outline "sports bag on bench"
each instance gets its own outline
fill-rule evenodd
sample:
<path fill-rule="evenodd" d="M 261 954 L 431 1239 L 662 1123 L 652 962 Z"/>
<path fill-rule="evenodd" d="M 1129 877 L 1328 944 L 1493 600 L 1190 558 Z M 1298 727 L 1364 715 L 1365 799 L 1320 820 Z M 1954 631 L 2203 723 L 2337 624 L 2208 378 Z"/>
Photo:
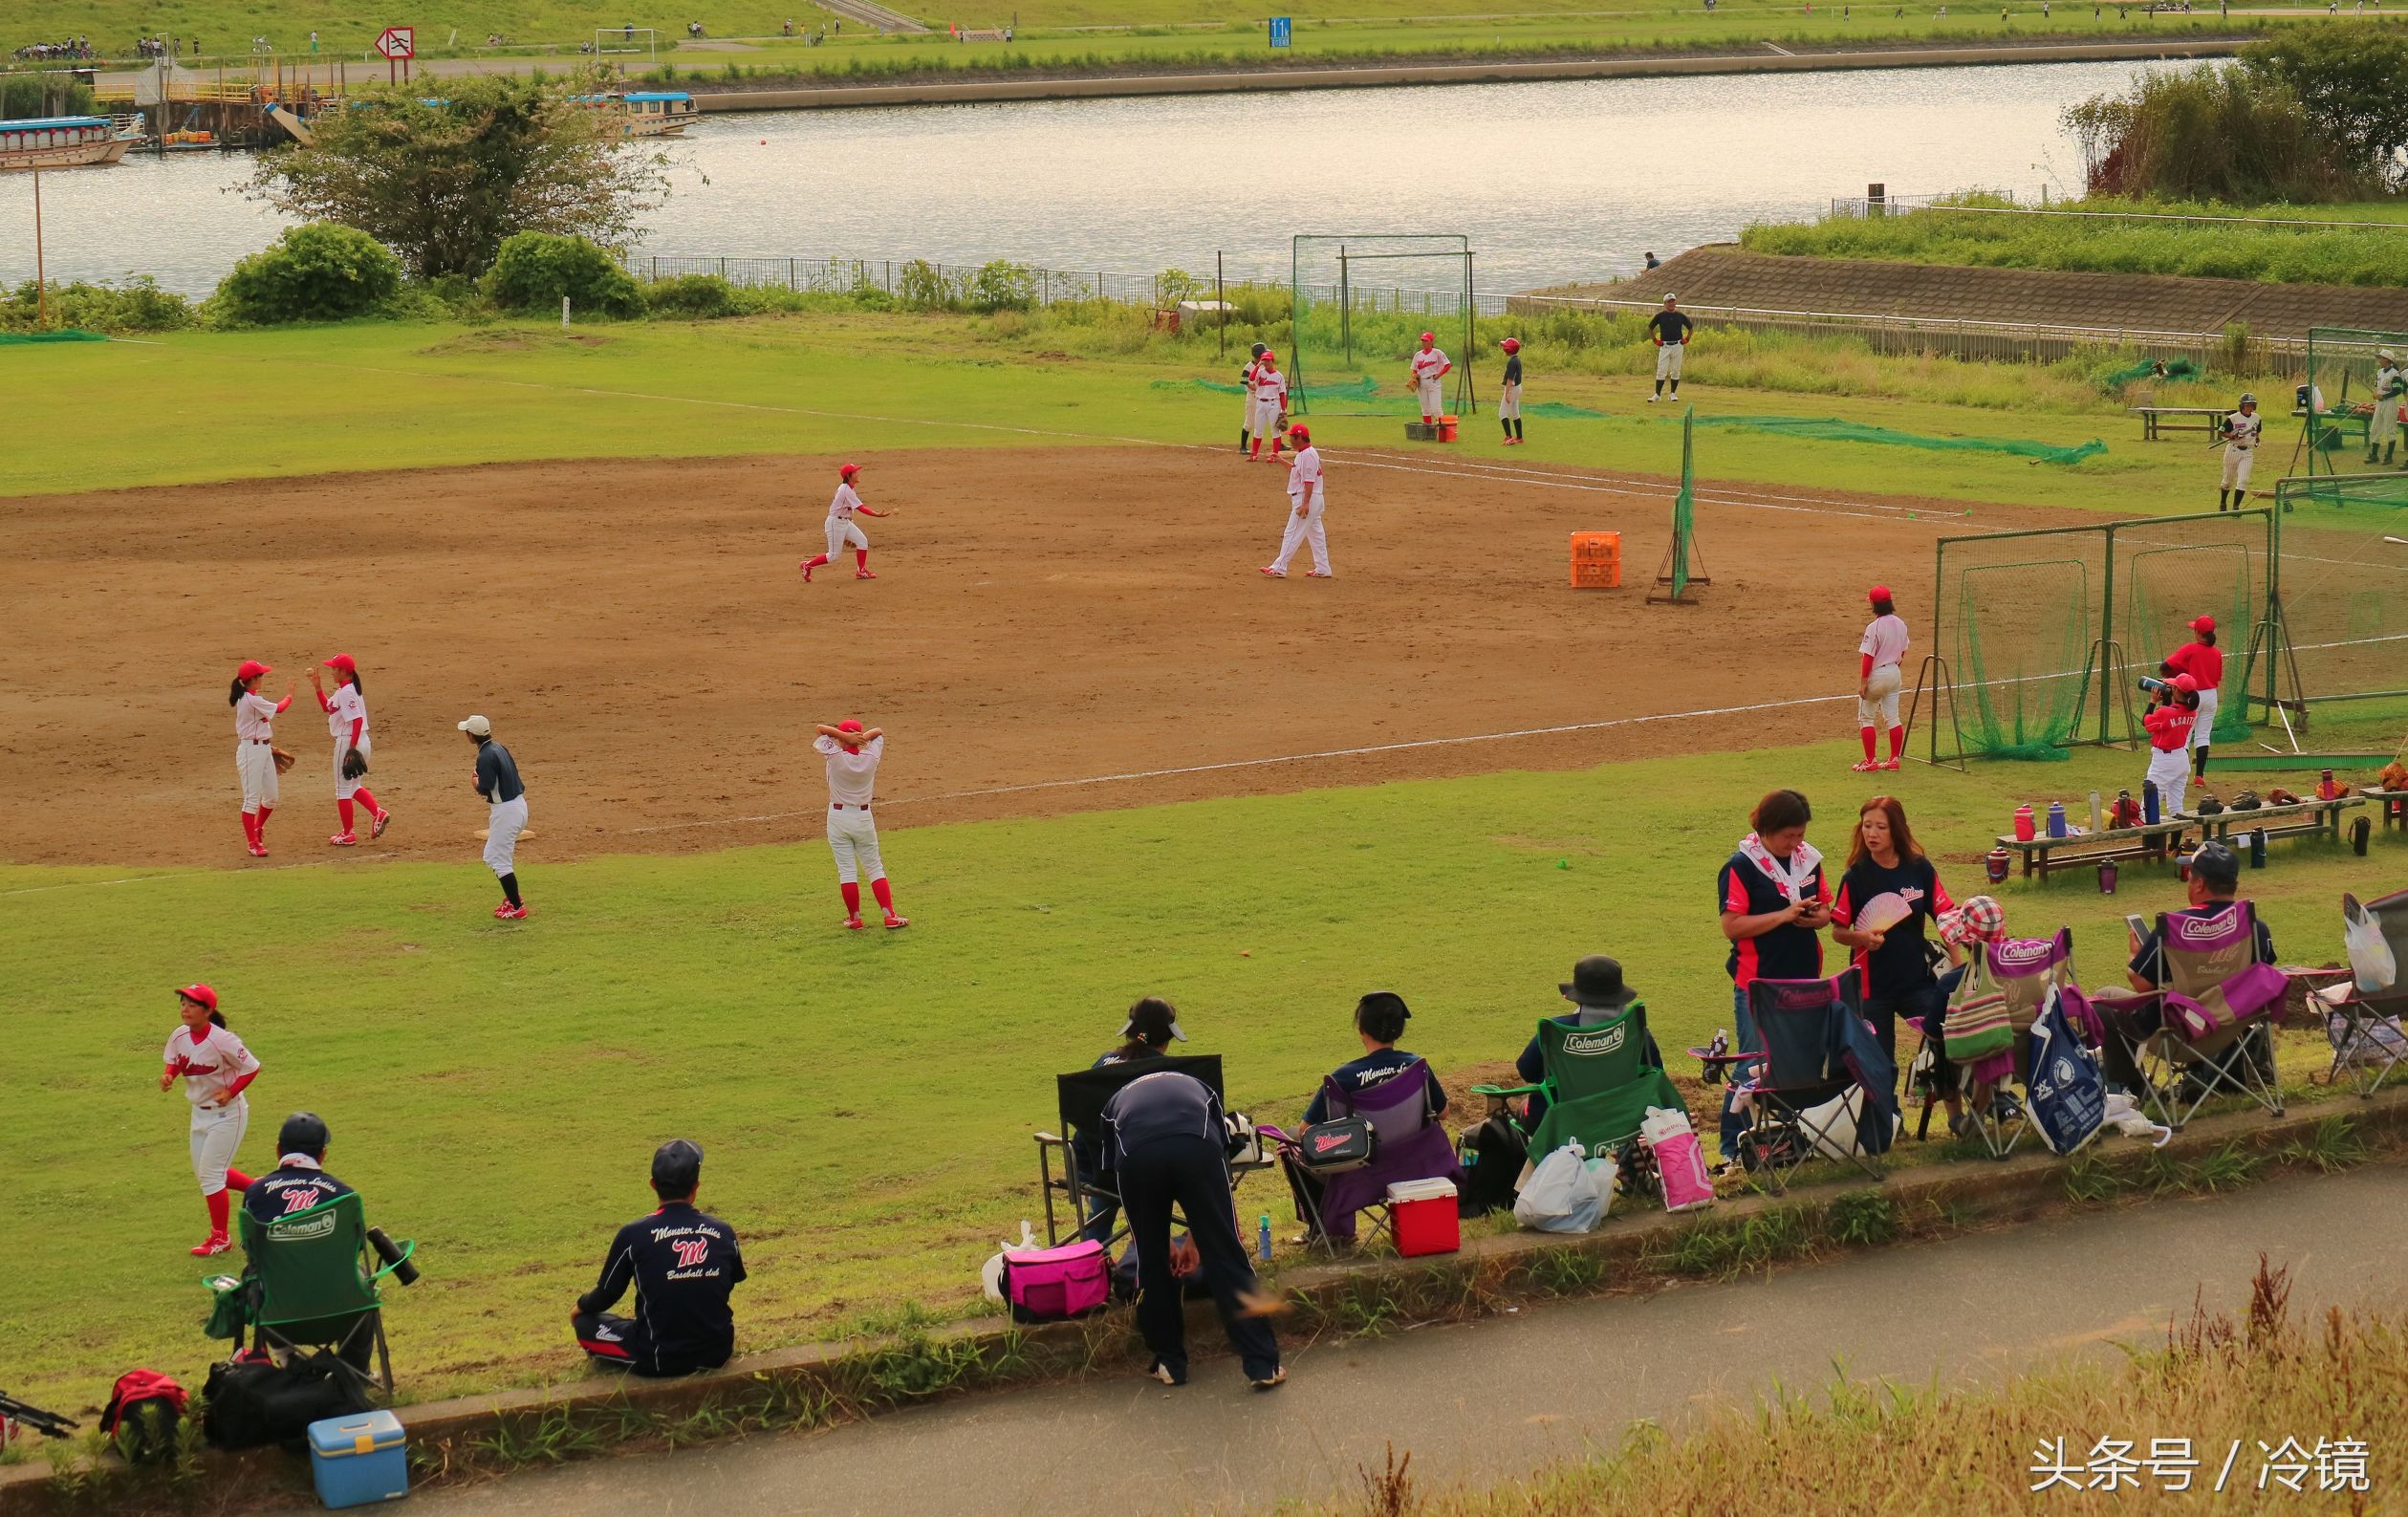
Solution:
<path fill-rule="evenodd" d="M 1328 1174 L 1363 1167 L 1370 1162 L 1376 1150 L 1377 1135 L 1368 1117 L 1350 1116 L 1307 1125 L 1297 1137 L 1303 1164 L 1316 1174 Z"/>

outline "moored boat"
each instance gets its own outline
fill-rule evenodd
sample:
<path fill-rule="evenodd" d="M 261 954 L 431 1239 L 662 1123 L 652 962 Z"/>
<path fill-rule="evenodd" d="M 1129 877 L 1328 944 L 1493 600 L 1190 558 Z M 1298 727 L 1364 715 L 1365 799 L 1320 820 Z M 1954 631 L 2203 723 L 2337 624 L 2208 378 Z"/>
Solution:
<path fill-rule="evenodd" d="M 140 138 L 140 126 L 121 124 L 108 117 L 83 116 L 0 120 L 0 170 L 69 167 L 117 163 Z"/>
<path fill-rule="evenodd" d="M 617 113 L 622 134 L 628 137 L 648 137 L 677 134 L 701 114 L 689 92 L 616 92 L 574 97 L 575 103 L 590 109 Z"/>

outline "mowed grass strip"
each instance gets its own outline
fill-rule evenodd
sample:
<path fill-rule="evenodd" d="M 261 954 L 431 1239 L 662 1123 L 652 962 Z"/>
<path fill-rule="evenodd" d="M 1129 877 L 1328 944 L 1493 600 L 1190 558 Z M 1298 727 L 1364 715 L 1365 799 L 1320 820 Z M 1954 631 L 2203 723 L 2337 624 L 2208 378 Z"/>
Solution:
<path fill-rule="evenodd" d="M 1265 1117 L 1291 1117 L 1323 1073 L 1358 1050 L 1348 1018 L 1360 992 L 1393 987 L 1416 1008 L 1410 1046 L 1447 1072 L 1512 1057 L 1581 953 L 1620 954 L 1669 1050 L 1730 1025 L 1712 881 L 1758 794 L 1799 784 L 1821 808 L 1813 836 L 1837 855 L 1858 800 L 1879 788 L 1901 794 L 1959 897 L 1979 889 L 1978 856 L 2016 802 L 2137 783 L 2137 758 L 2087 749 L 2069 764 L 1851 776 L 1852 743 L 1222 801 L 1027 821 L 885 830 L 907 932 L 843 933 L 827 852 L 818 844 L 549 865 L 539 837 L 521 851 L 531 920 L 493 922 L 491 882 L 465 842 L 457 866 L 384 865 L 358 854 L 318 865 L 296 839 L 271 868 L 135 877 L 96 870 L 0 869 L 15 1044 L 9 1092 L 24 1216 L 73 1220 L 0 1233 L 0 1277 L 11 1282 L 0 1350 L 13 1391 L 43 1404 L 98 1404 L 112 1375 L 140 1362 L 196 1378 L 212 1348 L 200 1337 L 203 1210 L 189 1173 L 184 1102 L 155 1088 L 174 985 L 207 979 L 263 1064 L 241 1166 L 267 1169 L 282 1115 L 314 1108 L 333 1125 L 332 1169 L 367 1191 L 371 1220 L 421 1244 L 424 1281 L 392 1295 L 390 1332 L 412 1398 L 575 1375 L 561 1330 L 614 1225 L 645 1208 L 645 1156 L 667 1136 L 695 1138 L 709 1151 L 703 1200 L 741 1229 L 752 1269 L 739 1301 L 746 1348 L 813 1338 L 905 1301 L 970 1311 L 979 1261 L 1038 1207 L 1030 1132 L 1054 1124 L 1052 1078 L 1107 1048 L 1130 999 L 1159 992 L 1180 1004 L 1196 1051 L 1226 1055 L 1233 1102 Z M 2393 889 L 2408 857 L 2393 834 L 2370 859 L 2320 843 L 2276 844 L 2269 869 L 2246 876 L 2290 962 L 2339 957 L 2338 893 Z M 2128 866 L 2122 894 L 2102 898 L 2085 876 L 2001 892 L 2019 932 L 2073 924 L 2085 983 L 2116 980 L 2124 913 L 2180 903 L 2170 871 Z M 1279 1213 L 1276 1185 L 1254 1182 L 1243 1205 Z"/>

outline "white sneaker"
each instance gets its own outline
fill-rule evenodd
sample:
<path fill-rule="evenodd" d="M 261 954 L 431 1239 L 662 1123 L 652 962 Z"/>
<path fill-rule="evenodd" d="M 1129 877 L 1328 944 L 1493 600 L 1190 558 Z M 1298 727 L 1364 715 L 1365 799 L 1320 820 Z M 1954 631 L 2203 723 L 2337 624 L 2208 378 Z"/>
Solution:
<path fill-rule="evenodd" d="M 1656 403 L 1663 398 L 1660 395 L 1651 395 L 1648 399 L 1647 403 Z"/>

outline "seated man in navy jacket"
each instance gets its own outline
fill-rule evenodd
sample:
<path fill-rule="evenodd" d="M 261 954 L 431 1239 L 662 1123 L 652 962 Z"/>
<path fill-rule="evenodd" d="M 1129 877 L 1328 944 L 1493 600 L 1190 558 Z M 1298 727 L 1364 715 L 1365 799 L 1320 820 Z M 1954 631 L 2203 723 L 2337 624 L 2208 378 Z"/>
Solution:
<path fill-rule="evenodd" d="M 674 1139 L 662 1145 L 652 1159 L 651 1184 L 661 1203 L 656 1212 L 623 1225 L 615 1237 L 596 1289 L 579 1297 L 571 1319 L 580 1347 L 594 1359 L 649 1376 L 677 1376 L 723 1366 L 733 1354 L 733 1325 L 728 1297 L 747 1275 L 734 1232 L 726 1223 L 695 1208 L 703 1150 L 689 1140 Z M 633 1283 L 637 1294 L 633 1319 L 608 1314 Z"/>

